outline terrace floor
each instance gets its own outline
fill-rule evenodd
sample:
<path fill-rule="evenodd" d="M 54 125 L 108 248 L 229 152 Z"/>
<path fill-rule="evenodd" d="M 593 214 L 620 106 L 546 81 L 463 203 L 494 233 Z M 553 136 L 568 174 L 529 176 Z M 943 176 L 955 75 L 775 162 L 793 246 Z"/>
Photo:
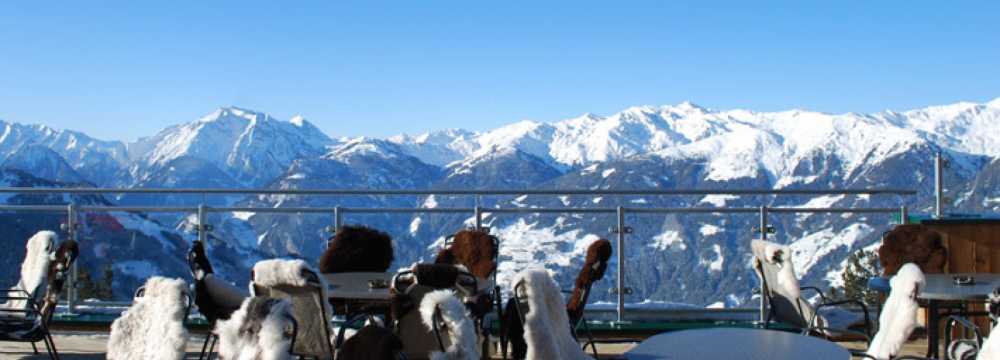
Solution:
<path fill-rule="evenodd" d="M 105 347 L 108 336 L 106 332 L 84 331 L 56 331 L 53 336 L 61 358 L 66 360 L 105 359 Z M 21 343 L 1 342 L 0 347 L 0 359 L 49 359 L 44 353 L 44 346 L 39 343 L 41 355 L 33 355 L 30 344 Z M 623 353 L 629 350 L 634 345 L 620 344 L 598 346 L 598 350 L 604 360 L 617 358 Z M 926 339 L 918 339 L 908 343 L 904 348 L 904 355 L 911 355 L 922 356 L 926 348 Z M 204 338 L 198 334 L 193 334 L 188 343 L 188 359 L 197 358 L 197 354 Z M 866 347 L 863 343 L 843 343 L 844 346 L 850 349 L 862 349 Z"/>

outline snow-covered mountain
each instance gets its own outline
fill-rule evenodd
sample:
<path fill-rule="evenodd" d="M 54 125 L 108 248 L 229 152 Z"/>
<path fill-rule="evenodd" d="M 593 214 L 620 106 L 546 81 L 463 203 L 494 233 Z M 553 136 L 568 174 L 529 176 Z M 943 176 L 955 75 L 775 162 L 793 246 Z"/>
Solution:
<path fill-rule="evenodd" d="M 293 160 L 323 155 L 325 146 L 332 144 L 332 140 L 304 118 L 296 117 L 288 121 L 276 120 L 269 115 L 233 107 L 225 107 L 218 110 L 196 121 L 170 127 L 151 137 L 128 144 L 129 155 L 132 162 L 128 171 L 134 185 L 146 183 L 170 162 L 182 158 L 198 159 L 223 171 L 240 185 L 248 187 L 260 186 L 269 182 L 284 171 Z"/>
<path fill-rule="evenodd" d="M 487 196 L 477 199 L 466 196 L 260 196 L 209 200 L 210 204 L 231 204 L 261 207 L 472 207 L 607 207 L 820 206 L 909 207 L 913 212 L 930 211 L 934 153 L 942 152 L 950 164 L 945 173 L 951 210 L 996 213 L 1000 205 L 1000 103 L 999 99 L 986 103 L 960 103 L 901 112 L 830 114 L 806 111 L 756 112 L 745 110 L 712 110 L 692 104 L 633 107 L 609 116 L 587 115 L 551 123 L 524 121 L 488 131 L 449 130 L 384 138 L 331 138 L 300 118 L 282 122 L 262 113 L 232 107 L 220 109 L 199 120 L 167 128 L 156 135 L 128 144 L 90 140 L 81 134 L 33 126 L 3 123 L 20 134 L 10 140 L 0 137 L 0 153 L 12 168 L 46 177 L 78 176 L 92 183 L 154 188 L 265 187 L 280 189 L 504 189 L 840 188 L 885 187 L 918 189 L 918 197 L 872 196 L 658 196 Z M 756 216 L 725 214 L 634 214 L 626 219 L 635 232 L 626 237 L 627 280 L 635 292 L 630 301 L 682 302 L 699 306 L 747 304 L 754 281 L 748 265 L 750 228 L 756 224 Z M 555 271 L 558 280 L 569 285 L 587 243 L 599 237 L 610 238 L 614 217 L 603 214 L 496 214 L 485 211 L 483 220 L 502 239 L 501 280 L 530 264 L 541 263 Z M 293 215 L 234 213 L 213 215 L 212 251 L 233 274 L 244 274 L 256 259 L 273 256 L 292 256 L 314 260 L 325 245 L 332 214 Z M 888 214 L 772 214 L 770 220 L 779 230 L 773 239 L 792 245 L 797 274 L 808 284 L 835 284 L 848 252 L 869 247 L 894 223 Z M 352 214 L 344 215 L 346 223 L 364 223 L 384 230 L 395 236 L 398 267 L 430 258 L 445 236 L 472 224 L 472 214 Z M 200 196 L 162 198 L 124 197 L 116 200 L 125 203 L 187 203 L 204 201 Z M 183 216 L 168 229 L 180 238 L 191 238 L 186 230 L 193 219 Z M 50 140 L 71 137 L 93 149 L 82 155 L 66 142 Z M 597 285 L 593 300 L 606 300 L 610 280 Z M 119 168 L 111 180 L 94 180 L 95 173 L 107 174 L 107 168 Z"/>
<path fill-rule="evenodd" d="M 115 141 L 106 141 L 98 140 L 78 132 L 54 129 L 43 125 L 25 125 L 0 120 L 0 162 L 30 146 L 43 146 L 53 151 L 61 156 L 65 162 L 87 180 L 95 184 L 106 185 L 113 182 L 118 171 L 127 161 L 127 152 L 124 143 Z"/>

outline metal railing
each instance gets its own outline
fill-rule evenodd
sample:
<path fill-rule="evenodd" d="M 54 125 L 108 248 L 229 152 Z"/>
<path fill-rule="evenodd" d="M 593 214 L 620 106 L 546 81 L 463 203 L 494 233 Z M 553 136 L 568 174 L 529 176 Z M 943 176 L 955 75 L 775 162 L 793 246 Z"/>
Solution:
<path fill-rule="evenodd" d="M 769 232 L 768 213 L 876 213 L 899 214 L 904 223 L 908 212 L 905 205 L 890 208 L 770 207 L 763 205 L 756 207 L 596 207 L 567 207 L 545 208 L 540 207 L 484 208 L 478 205 L 482 196 L 523 195 L 551 195 L 556 196 L 581 195 L 593 197 L 623 195 L 658 196 L 711 195 L 797 196 L 848 195 L 884 195 L 913 196 L 917 191 L 904 189 L 734 189 L 724 190 L 702 189 L 638 190 L 590 190 L 568 189 L 534 190 L 362 190 L 340 189 L 296 190 L 262 189 L 129 189 L 107 188 L 7 188 L 0 188 L 0 194 L 144 194 L 247 195 L 350 196 L 358 195 L 421 196 L 439 195 L 474 196 L 477 205 L 473 207 L 428 208 L 420 207 L 407 208 L 325 207 L 240 207 L 228 206 L 212 207 L 202 204 L 195 206 L 83 206 L 72 203 L 65 205 L 0 205 L 0 211 L 16 211 L 66 212 L 67 220 L 63 229 L 70 239 L 77 240 L 79 230 L 78 213 L 85 212 L 192 213 L 197 215 L 196 229 L 199 240 L 206 241 L 211 228 L 207 220 L 208 213 L 242 212 L 287 214 L 322 213 L 333 215 L 333 232 L 342 227 L 345 213 L 368 214 L 473 213 L 476 228 L 482 228 L 483 213 L 530 214 L 556 213 L 569 214 L 612 214 L 616 216 L 616 226 L 610 231 L 616 234 L 617 255 L 616 284 L 611 290 L 616 296 L 616 319 L 620 322 L 625 320 L 625 296 L 632 290 L 626 286 L 625 269 L 625 239 L 632 229 L 626 225 L 626 214 L 659 214 L 728 213 L 759 214 L 759 226 L 753 229 L 765 241 Z M 69 281 L 68 303 L 70 311 L 74 311 L 79 301 L 77 288 L 78 266 L 74 264 Z M 98 302 L 93 305 L 122 305 L 114 302 Z"/>

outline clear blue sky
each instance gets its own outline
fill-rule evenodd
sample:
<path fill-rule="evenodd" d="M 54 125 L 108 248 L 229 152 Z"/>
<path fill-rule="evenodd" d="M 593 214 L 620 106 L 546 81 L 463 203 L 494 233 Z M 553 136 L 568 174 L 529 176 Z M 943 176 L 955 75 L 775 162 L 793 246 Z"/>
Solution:
<path fill-rule="evenodd" d="M 235 105 L 263 111 L 283 119 L 301 113 L 332 135 L 386 135 L 452 127 L 486 129 L 523 119 L 553 121 L 589 112 L 607 115 L 632 105 L 676 103 L 687 100 L 712 108 L 750 108 L 763 111 L 803 108 L 829 112 L 899 110 L 965 100 L 981 102 L 1000 96 L 1000 1 L 949 1 L 627 2 L 458 1 L 454 2 L 390 1 L 279 1 L 257 2 L 188 1 L 68 2 L 0 2 L 0 115 L 2 119 L 76 129 L 104 139 L 128 139 L 151 134 L 168 125 L 195 119 L 222 105 Z"/>

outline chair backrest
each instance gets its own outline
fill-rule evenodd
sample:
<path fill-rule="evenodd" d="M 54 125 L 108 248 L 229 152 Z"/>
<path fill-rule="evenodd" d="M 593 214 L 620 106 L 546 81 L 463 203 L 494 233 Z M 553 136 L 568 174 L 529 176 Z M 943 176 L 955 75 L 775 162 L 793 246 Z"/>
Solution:
<path fill-rule="evenodd" d="M 893 356 L 899 355 L 900 350 L 918 324 L 918 308 L 917 297 L 925 285 L 925 277 L 917 264 L 907 263 L 902 266 L 891 280 L 891 291 L 886 301 L 879 319 L 879 328 L 868 349 L 867 354 L 878 359 L 889 359 Z"/>
<path fill-rule="evenodd" d="M 761 281 L 762 289 L 762 295 L 768 308 L 769 320 L 772 315 L 779 321 L 785 324 L 801 328 L 806 328 L 810 326 L 809 322 L 814 316 L 815 311 L 809 302 L 802 298 L 798 282 L 791 259 L 791 251 L 787 246 L 762 240 L 752 240 L 751 247 L 754 258 L 754 270 Z M 817 322 L 823 322 L 822 318 L 816 316 Z M 813 324 L 822 327 L 826 324 Z"/>
<path fill-rule="evenodd" d="M 522 322 L 524 331 L 523 335 L 527 348 L 526 359 L 589 359 L 590 357 L 583 351 L 570 331 L 568 315 L 562 296 L 555 282 L 544 268 L 529 268 L 517 274 L 514 278 L 514 285 L 515 307 Z"/>
<path fill-rule="evenodd" d="M 50 321 L 61 295 L 70 270 L 78 257 L 79 253 L 79 247 L 76 241 L 70 240 L 66 240 L 60 244 L 55 253 L 54 259 L 50 264 L 47 277 L 48 281 L 45 293 L 45 299 L 41 309 L 41 313 L 46 323 Z"/>
<path fill-rule="evenodd" d="M 190 306 L 191 298 L 188 292 L 188 285 L 182 280 L 155 276 L 148 279 L 143 287 L 137 291 L 133 304 L 112 323 L 108 344 L 107 358 L 112 360 L 121 359 L 180 359 L 184 357 L 188 333 L 183 324 Z"/>
<path fill-rule="evenodd" d="M 480 352 L 477 345 L 478 337 L 474 323 L 465 308 L 464 304 L 456 298 L 452 290 L 436 290 L 426 294 L 420 302 L 419 309 L 422 320 L 426 328 L 434 333 L 436 342 L 441 350 L 431 352 L 429 356 L 433 359 L 480 360 Z"/>
<path fill-rule="evenodd" d="M 25 292 L 36 304 L 40 304 L 45 296 L 44 289 L 50 266 L 51 258 L 57 238 L 56 234 L 51 231 L 40 231 L 28 239 L 25 246 L 26 250 L 24 259 L 22 262 L 19 280 L 11 289 Z M 16 299 L 0 304 L 1 308 L 23 310 L 28 308 L 30 303 L 26 300 Z"/>
<path fill-rule="evenodd" d="M 321 255 L 319 261 L 319 269 L 321 273 L 364 272 L 386 272 L 394 259 L 394 251 L 391 236 L 381 231 L 363 226 L 343 226 L 328 243 L 328 247 Z"/>
<path fill-rule="evenodd" d="M 465 266 L 469 273 L 481 280 L 489 279 L 497 271 L 499 251 L 499 240 L 496 236 L 489 234 L 488 230 L 466 229 L 453 234 L 445 239 L 444 247 L 437 255 L 435 263 L 457 264 Z"/>
<path fill-rule="evenodd" d="M 434 291 L 445 289 L 453 291 L 457 296 L 467 297 L 476 293 L 478 286 L 476 278 L 462 268 L 454 265 L 444 264 L 418 264 L 408 269 L 402 270 L 394 276 L 391 282 L 390 291 L 397 297 L 405 297 L 414 304 L 421 304 L 425 296 Z M 400 314 L 395 314 L 394 325 L 395 332 L 403 342 L 405 355 L 410 359 L 428 359 L 430 353 L 436 351 L 443 351 L 452 345 L 449 336 L 441 336 L 441 343 L 438 342 L 438 338 L 424 323 L 419 311 L 411 309 Z"/>
<path fill-rule="evenodd" d="M 948 260 L 948 253 L 941 234 L 922 224 L 900 224 L 884 234 L 878 252 L 880 264 L 883 269 L 883 275 L 887 277 L 895 274 L 901 266 L 907 263 L 914 263 L 925 273 L 943 273 Z"/>
<path fill-rule="evenodd" d="M 254 265 L 252 276 L 253 296 L 263 296 L 288 300 L 292 306 L 292 312 L 298 328 L 292 352 L 297 355 L 317 357 L 321 359 L 333 359 L 334 350 L 331 341 L 333 333 L 329 322 L 332 315 L 326 292 L 326 285 L 320 276 L 302 260 L 287 260 L 278 259 L 261 261 Z"/>
<path fill-rule="evenodd" d="M 297 324 L 291 311 L 292 304 L 286 299 L 278 299 L 260 296 L 245 299 L 239 309 L 228 319 L 219 320 L 214 330 L 219 337 L 219 358 L 232 359 L 278 360 L 291 359 L 291 354 L 297 332 Z"/>
<path fill-rule="evenodd" d="M 465 299 L 473 316 L 480 322 L 496 305 L 499 317 L 500 290 L 496 283 L 500 242 L 499 238 L 489 233 L 489 228 L 465 229 L 446 237 L 443 247 L 438 253 L 434 263 L 462 265 L 477 279 L 479 287 L 475 296 Z"/>
<path fill-rule="evenodd" d="M 610 241 L 603 239 L 598 239 L 588 246 L 584 263 L 576 279 L 574 289 L 570 298 L 567 302 L 567 310 L 571 326 L 575 326 L 583 317 L 583 313 L 593 285 L 596 281 L 602 279 L 606 271 L 612 252 L 612 247 Z"/>

